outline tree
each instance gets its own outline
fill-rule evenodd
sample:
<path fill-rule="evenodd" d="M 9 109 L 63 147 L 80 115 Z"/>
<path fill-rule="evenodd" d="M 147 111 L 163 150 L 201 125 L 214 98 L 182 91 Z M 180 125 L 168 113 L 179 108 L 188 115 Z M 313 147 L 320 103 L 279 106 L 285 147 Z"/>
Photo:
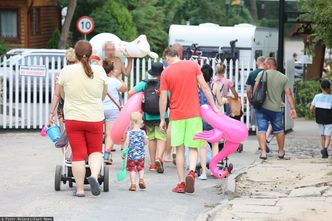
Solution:
<path fill-rule="evenodd" d="M 165 16 L 163 12 L 163 7 L 159 5 L 157 0 L 147 0 L 143 1 L 122 1 L 125 6 L 129 9 L 133 17 L 133 20 L 137 29 L 138 34 L 145 34 L 147 37 L 152 51 L 156 52 L 161 53 L 163 49 L 167 46 L 167 33 L 165 30 Z"/>
<path fill-rule="evenodd" d="M 66 47 L 69 35 L 69 31 L 71 23 L 75 10 L 77 4 L 77 0 L 68 0 L 68 5 L 66 18 L 63 26 L 61 32 L 60 40 L 58 46 L 58 48 L 64 48 Z"/>
<path fill-rule="evenodd" d="M 256 23 L 258 19 L 257 9 L 257 5 L 256 0 L 248 0 L 250 1 L 246 1 L 246 5 L 247 5 L 251 15 L 252 18 Z"/>
<path fill-rule="evenodd" d="M 332 1 L 320 0 L 300 0 L 300 4 L 302 11 L 307 12 L 306 14 L 302 16 L 302 20 L 303 19 L 311 20 L 313 22 L 312 26 L 314 34 L 313 35 L 315 42 L 319 42 L 321 39 L 325 45 L 329 48 L 331 48 L 332 46 L 332 16 L 331 18 L 332 10 Z"/>
<path fill-rule="evenodd" d="M 133 18 L 126 7 L 118 2 L 113 0 L 106 0 L 103 5 L 99 7 L 89 15 L 94 19 L 95 23 L 95 27 L 94 34 L 105 32 L 109 32 L 118 36 L 121 40 L 128 41 L 134 40 L 137 36 L 137 32 L 135 24 L 133 21 Z"/>
<path fill-rule="evenodd" d="M 102 7 L 104 3 L 104 1 L 98 0 L 79 0 L 77 3 L 76 9 L 71 23 L 70 29 L 72 33 L 72 41 L 75 42 L 83 38 L 82 34 L 79 32 L 78 31 L 76 25 L 77 20 L 82 16 L 88 16 L 92 14 L 96 9 Z M 86 37 L 89 39 L 95 34 L 95 33 L 93 32 Z M 96 18 L 91 17 L 94 19 Z"/>

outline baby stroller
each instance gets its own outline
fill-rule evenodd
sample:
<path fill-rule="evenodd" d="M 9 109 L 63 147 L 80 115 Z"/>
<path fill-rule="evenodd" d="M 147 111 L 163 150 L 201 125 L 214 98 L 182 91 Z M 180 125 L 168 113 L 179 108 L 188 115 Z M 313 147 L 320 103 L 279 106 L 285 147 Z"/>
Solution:
<path fill-rule="evenodd" d="M 60 191 L 61 189 L 61 183 L 65 184 L 68 182 L 69 188 L 73 187 L 73 183 L 75 183 L 75 180 L 72 171 L 72 165 L 71 161 L 72 155 L 71 148 L 69 144 L 67 136 L 66 131 L 64 131 L 61 136 L 61 138 L 54 144 L 58 148 L 63 148 L 63 161 L 62 165 L 56 165 L 55 174 L 54 187 L 56 191 Z M 108 193 L 109 189 L 109 176 L 110 166 L 108 165 L 102 165 L 100 173 L 98 178 L 98 182 L 101 186 L 103 183 L 103 191 Z M 87 178 L 87 177 L 91 176 L 91 172 L 88 164 L 86 160 L 86 162 L 85 166 L 86 170 L 84 184 L 89 184 Z"/>

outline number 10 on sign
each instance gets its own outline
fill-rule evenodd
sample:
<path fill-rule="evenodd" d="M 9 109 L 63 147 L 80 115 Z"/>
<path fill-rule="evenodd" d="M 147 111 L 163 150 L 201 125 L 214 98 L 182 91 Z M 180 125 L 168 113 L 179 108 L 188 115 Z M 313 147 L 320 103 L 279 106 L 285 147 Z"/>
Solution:
<path fill-rule="evenodd" d="M 92 32 L 94 28 L 94 22 L 92 18 L 87 16 L 83 16 L 78 19 L 76 24 L 78 31 L 82 34 L 84 34 L 86 40 L 86 35 Z"/>

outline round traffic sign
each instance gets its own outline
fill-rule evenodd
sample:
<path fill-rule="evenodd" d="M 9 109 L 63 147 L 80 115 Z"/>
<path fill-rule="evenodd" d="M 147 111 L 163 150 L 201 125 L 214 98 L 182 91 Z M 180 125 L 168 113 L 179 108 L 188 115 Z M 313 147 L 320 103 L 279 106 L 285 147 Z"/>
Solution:
<path fill-rule="evenodd" d="M 92 18 L 87 16 L 84 16 L 80 17 L 77 21 L 76 26 L 78 30 L 81 34 L 88 34 L 92 32 L 94 28 L 94 22 Z"/>

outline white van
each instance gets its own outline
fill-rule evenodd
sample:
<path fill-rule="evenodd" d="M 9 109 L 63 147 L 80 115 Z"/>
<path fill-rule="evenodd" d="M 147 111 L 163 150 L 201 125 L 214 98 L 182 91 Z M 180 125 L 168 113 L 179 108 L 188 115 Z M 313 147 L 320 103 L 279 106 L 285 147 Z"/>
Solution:
<path fill-rule="evenodd" d="M 199 50 L 203 52 L 202 56 L 211 58 L 215 57 L 217 53 L 221 52 L 226 55 L 230 53 L 231 47 L 230 43 L 234 42 L 235 50 L 233 59 L 239 59 L 239 61 L 250 61 L 251 63 L 259 56 L 277 57 L 278 41 L 278 33 L 277 29 L 271 28 L 263 28 L 248 24 L 240 24 L 232 26 L 221 26 L 211 23 L 205 23 L 198 25 L 171 25 L 169 31 L 169 45 L 176 43 L 180 43 L 184 48 L 184 57 L 190 55 L 190 47 L 194 44 L 199 44 Z"/>

